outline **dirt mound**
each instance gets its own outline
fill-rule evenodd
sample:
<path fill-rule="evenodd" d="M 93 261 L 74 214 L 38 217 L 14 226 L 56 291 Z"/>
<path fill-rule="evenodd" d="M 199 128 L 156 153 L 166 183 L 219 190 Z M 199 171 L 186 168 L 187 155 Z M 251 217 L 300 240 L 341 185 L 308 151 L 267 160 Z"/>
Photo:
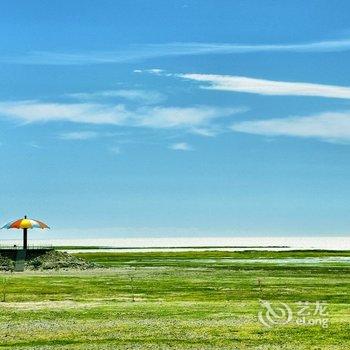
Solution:
<path fill-rule="evenodd" d="M 48 270 L 71 269 L 77 269 L 84 270 L 98 268 L 99 265 L 74 256 L 65 252 L 55 251 L 50 251 L 45 254 L 25 262 L 26 269 L 33 270 Z"/>
<path fill-rule="evenodd" d="M 14 262 L 10 259 L 4 256 L 1 256 L 0 254 L 0 271 L 12 271 L 14 268 Z"/>

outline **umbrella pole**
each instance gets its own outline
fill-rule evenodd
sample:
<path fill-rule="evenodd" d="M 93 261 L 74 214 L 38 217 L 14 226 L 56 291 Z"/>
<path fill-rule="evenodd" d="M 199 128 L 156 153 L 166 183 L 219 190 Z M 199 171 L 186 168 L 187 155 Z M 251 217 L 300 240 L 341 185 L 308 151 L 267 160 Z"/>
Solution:
<path fill-rule="evenodd" d="M 26 250 L 27 248 L 27 228 L 24 228 L 23 231 L 23 249 Z"/>

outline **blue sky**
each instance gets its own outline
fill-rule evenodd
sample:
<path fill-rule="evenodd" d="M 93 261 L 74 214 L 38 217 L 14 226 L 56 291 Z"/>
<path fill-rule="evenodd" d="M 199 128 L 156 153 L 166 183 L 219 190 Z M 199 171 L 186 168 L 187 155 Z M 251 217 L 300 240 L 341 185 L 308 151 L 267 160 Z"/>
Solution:
<path fill-rule="evenodd" d="M 2 0 L 0 4 L 0 127 L 1 184 L 0 213 L 3 222 L 25 214 L 45 221 L 53 227 L 51 236 L 64 237 L 107 236 L 284 235 L 344 235 L 349 232 L 350 192 L 350 52 L 349 1 L 343 1 L 144 1 L 10 1 Z M 12 238 L 12 232 L 3 232 L 3 238 Z"/>

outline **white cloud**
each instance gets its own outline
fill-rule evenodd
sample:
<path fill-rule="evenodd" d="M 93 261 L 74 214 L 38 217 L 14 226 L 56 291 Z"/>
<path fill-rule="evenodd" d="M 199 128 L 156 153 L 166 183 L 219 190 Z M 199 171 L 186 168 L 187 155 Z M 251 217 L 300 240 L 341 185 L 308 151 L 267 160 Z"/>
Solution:
<path fill-rule="evenodd" d="M 29 144 L 28 142 L 28 146 L 29 146 L 33 148 L 40 149 L 41 147 L 38 143 L 34 142 L 30 142 Z"/>
<path fill-rule="evenodd" d="M 153 69 L 142 70 L 145 72 L 147 72 L 153 74 L 160 74 L 164 72 L 164 70 L 162 69 L 157 68 L 153 68 Z"/>
<path fill-rule="evenodd" d="M 341 40 L 333 40 L 291 44 L 263 44 L 259 45 L 251 44 L 225 43 L 186 43 L 182 42 L 178 43 L 152 44 L 126 46 L 114 51 L 102 52 L 86 52 L 82 53 L 76 52 L 55 52 L 37 51 L 25 53 L 19 56 L 4 56 L 0 57 L 0 62 L 4 62 L 14 64 L 64 65 L 80 65 L 103 64 L 111 64 L 137 61 L 159 57 L 193 55 L 222 54 L 236 54 L 262 52 L 329 52 L 346 51 L 350 50 L 350 39 L 343 39 Z"/>
<path fill-rule="evenodd" d="M 350 99 L 350 87 L 318 84 L 299 82 L 292 82 L 276 81 L 261 79 L 257 79 L 238 76 L 204 74 L 181 74 L 180 77 L 196 81 L 209 83 L 209 86 L 202 86 L 202 88 L 209 89 L 226 91 L 250 93 L 263 95 L 314 96 L 330 98 Z"/>
<path fill-rule="evenodd" d="M 228 117 L 246 110 L 242 108 L 224 108 L 207 106 L 185 107 L 146 107 L 135 109 L 128 109 L 122 104 L 114 105 L 98 103 L 53 103 L 37 101 L 12 101 L 10 102 L 0 102 L 0 115 L 12 119 L 26 123 L 43 122 L 63 121 L 88 124 L 107 124 L 125 126 L 169 129 L 170 128 L 184 128 L 188 129 L 209 127 L 211 123 L 218 119 Z"/>
<path fill-rule="evenodd" d="M 207 128 L 194 128 L 190 131 L 193 133 L 201 136 L 212 137 L 213 137 L 217 135 L 219 131 L 218 128 L 214 127 L 209 128 L 211 129 Z"/>
<path fill-rule="evenodd" d="M 138 119 L 139 126 L 143 126 L 157 128 L 179 128 L 184 127 L 189 128 L 210 125 L 213 120 L 220 118 L 225 117 L 245 111 L 243 108 L 224 108 L 205 106 L 198 106 L 196 107 L 156 107 L 144 111 L 144 113 L 140 112 L 140 116 Z"/>
<path fill-rule="evenodd" d="M 330 142 L 345 143 L 350 143 L 350 111 L 346 111 L 344 112 L 330 112 L 317 114 L 309 116 L 298 116 L 286 118 L 279 118 L 263 120 L 247 121 L 236 123 L 232 125 L 232 130 L 246 133 L 269 136 L 286 136 L 308 138 L 315 138 Z"/>
<path fill-rule="evenodd" d="M 100 91 L 88 93 L 75 93 L 67 94 L 66 96 L 76 99 L 85 100 L 93 100 L 107 98 L 122 98 L 127 100 L 139 102 L 149 104 L 154 104 L 162 102 L 167 98 L 162 94 L 156 91 L 135 90 L 131 89 L 121 89 L 119 90 L 110 90 Z"/>
<path fill-rule="evenodd" d="M 176 143 L 171 145 L 170 148 L 170 149 L 178 151 L 190 151 L 194 150 L 192 146 L 191 147 L 188 143 L 182 142 L 180 143 Z"/>
<path fill-rule="evenodd" d="M 286 44 L 249 44 L 227 43 L 205 43 L 191 42 L 187 43 L 185 42 L 161 44 L 145 45 L 144 48 L 152 48 L 156 52 L 161 52 L 165 55 L 188 55 L 211 54 L 228 54 L 243 53 L 266 52 L 323 52 L 346 51 L 350 49 L 350 39 L 343 39 L 339 40 L 318 41 L 304 43 Z"/>
<path fill-rule="evenodd" d="M 120 147 L 116 146 L 112 147 L 110 147 L 109 150 L 112 154 L 117 155 L 121 154 L 121 152 Z"/>
<path fill-rule="evenodd" d="M 99 136 L 100 135 L 96 132 L 90 131 L 78 131 L 74 132 L 71 132 L 63 133 L 59 135 L 60 138 L 66 140 L 86 140 L 95 138 Z"/>
<path fill-rule="evenodd" d="M 130 117 L 130 113 L 125 109 L 123 105 L 118 105 L 112 106 L 100 104 L 88 103 L 74 103 L 70 104 L 66 103 L 51 103 L 36 101 L 13 101 L 9 102 L 0 102 L 0 114 L 9 118 L 18 120 L 25 123 L 57 121 L 67 121 L 79 123 L 100 124 L 115 124 L 119 125 L 126 121 Z"/>

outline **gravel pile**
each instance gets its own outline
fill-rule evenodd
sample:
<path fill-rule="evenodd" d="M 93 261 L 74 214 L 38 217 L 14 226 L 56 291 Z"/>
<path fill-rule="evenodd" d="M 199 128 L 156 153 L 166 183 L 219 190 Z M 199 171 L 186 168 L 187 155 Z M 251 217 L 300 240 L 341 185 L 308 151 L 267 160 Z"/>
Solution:
<path fill-rule="evenodd" d="M 12 271 L 14 268 L 14 261 L 6 257 L 0 255 L 0 271 Z"/>
<path fill-rule="evenodd" d="M 33 270 L 57 270 L 62 269 L 66 270 L 71 269 L 75 269 L 84 270 L 97 268 L 100 266 L 96 264 L 74 256 L 65 252 L 55 251 L 53 250 L 43 255 L 25 262 L 26 269 Z"/>

